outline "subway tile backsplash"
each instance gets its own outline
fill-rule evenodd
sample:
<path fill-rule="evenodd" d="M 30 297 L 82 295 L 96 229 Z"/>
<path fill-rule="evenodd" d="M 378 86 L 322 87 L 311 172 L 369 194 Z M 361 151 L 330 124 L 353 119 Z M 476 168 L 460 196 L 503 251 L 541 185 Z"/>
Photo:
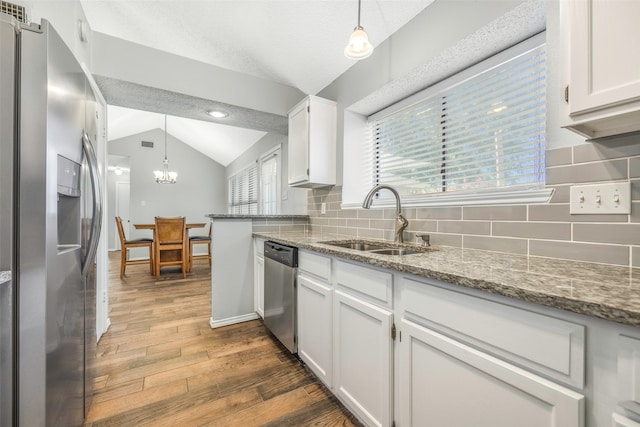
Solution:
<path fill-rule="evenodd" d="M 556 190 L 549 204 L 414 208 L 403 209 L 410 224 L 405 231 L 405 242 L 419 242 L 415 234 L 430 233 L 432 244 L 556 258 L 577 260 L 635 267 L 640 267 L 640 133 L 598 142 L 547 151 L 547 183 Z M 309 228 L 314 231 L 337 233 L 361 238 L 393 240 L 395 209 L 357 209 L 341 210 L 340 205 L 342 195 L 341 186 L 310 190 L 308 200 Z M 569 196 L 571 184 L 605 183 L 615 181 L 631 181 L 632 213 L 628 215 L 570 215 Z M 327 203 L 327 214 L 320 215 L 321 203 Z"/>

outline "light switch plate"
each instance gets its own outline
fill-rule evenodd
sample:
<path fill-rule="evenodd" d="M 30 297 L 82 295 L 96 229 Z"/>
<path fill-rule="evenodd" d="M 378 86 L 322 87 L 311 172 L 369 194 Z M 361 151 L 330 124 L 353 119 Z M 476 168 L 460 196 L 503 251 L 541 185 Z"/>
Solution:
<path fill-rule="evenodd" d="M 572 186 L 570 189 L 570 214 L 629 214 L 631 207 L 631 187 L 629 182 L 622 182 L 618 183 L 614 183 Z"/>

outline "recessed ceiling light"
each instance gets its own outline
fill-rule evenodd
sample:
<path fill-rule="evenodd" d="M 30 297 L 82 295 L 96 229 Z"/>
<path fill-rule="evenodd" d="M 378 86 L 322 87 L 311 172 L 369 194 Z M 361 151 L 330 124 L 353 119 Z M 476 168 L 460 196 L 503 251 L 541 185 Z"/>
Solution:
<path fill-rule="evenodd" d="M 205 112 L 207 113 L 207 114 L 215 118 L 225 118 L 229 116 L 229 113 L 224 111 L 218 110 L 209 110 Z"/>

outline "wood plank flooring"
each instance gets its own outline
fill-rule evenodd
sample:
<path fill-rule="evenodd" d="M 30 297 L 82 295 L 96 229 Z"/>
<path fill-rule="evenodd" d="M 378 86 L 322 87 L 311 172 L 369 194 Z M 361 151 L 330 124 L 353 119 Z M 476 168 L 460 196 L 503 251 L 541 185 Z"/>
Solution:
<path fill-rule="evenodd" d="M 270 335 L 260 320 L 213 329 L 209 327 L 211 288 L 210 272 L 207 261 L 195 262 L 193 271 L 183 280 L 179 269 L 164 269 L 160 281 L 149 275 L 148 266 L 128 266 L 126 276 L 121 280 L 119 276 L 119 252 L 111 252 L 110 257 L 110 330 L 100 339 L 95 369 L 94 396 L 85 427 L 115 426 L 332 426 L 361 426 L 358 422 L 305 367 Z"/>

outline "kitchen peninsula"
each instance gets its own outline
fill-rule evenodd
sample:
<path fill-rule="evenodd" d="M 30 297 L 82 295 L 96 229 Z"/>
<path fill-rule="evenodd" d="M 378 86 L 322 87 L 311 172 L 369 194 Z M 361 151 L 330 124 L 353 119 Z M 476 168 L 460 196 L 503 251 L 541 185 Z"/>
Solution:
<path fill-rule="evenodd" d="M 254 277 L 253 232 L 306 232 L 309 217 L 305 215 L 256 215 L 234 214 L 211 214 L 206 216 L 212 221 L 212 313 L 209 325 L 214 328 L 258 318 L 254 304 Z"/>

